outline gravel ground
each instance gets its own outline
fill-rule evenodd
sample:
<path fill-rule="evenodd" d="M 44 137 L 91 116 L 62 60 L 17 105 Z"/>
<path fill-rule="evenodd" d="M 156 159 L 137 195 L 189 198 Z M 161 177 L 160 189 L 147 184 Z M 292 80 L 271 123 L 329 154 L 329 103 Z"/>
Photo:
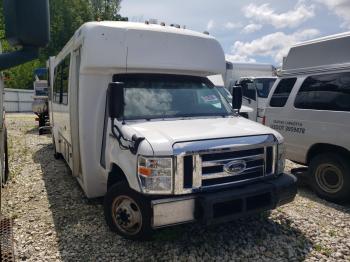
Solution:
<path fill-rule="evenodd" d="M 123 239 L 108 230 L 103 217 L 102 199 L 90 200 L 85 198 L 76 181 L 70 175 L 64 162 L 53 158 L 53 149 L 50 135 L 38 136 L 33 115 L 17 114 L 9 114 L 7 118 L 10 152 L 10 168 L 12 179 L 3 191 L 2 202 L 2 212 L 14 218 L 15 253 L 18 260 L 37 261 L 141 261 L 165 260 L 178 261 L 300 261 L 350 261 L 350 205 L 340 206 L 318 199 L 308 188 L 300 188 L 295 201 L 272 212 L 269 217 L 250 218 L 216 226 L 204 227 L 197 224 L 185 225 L 158 231 L 153 241 L 145 242 L 134 242 Z M 287 162 L 287 170 L 294 164 Z"/>

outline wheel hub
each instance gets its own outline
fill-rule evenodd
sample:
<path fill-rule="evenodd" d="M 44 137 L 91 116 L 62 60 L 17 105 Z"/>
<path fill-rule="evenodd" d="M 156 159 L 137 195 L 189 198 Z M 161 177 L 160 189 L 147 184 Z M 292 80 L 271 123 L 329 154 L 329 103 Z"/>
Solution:
<path fill-rule="evenodd" d="M 113 212 L 113 218 L 116 225 L 120 230 L 126 234 L 132 235 L 136 234 L 140 231 L 142 224 L 142 218 L 140 209 L 134 200 L 126 196 L 119 196 L 114 200 L 112 208 Z"/>
<path fill-rule="evenodd" d="M 342 172 L 337 166 L 330 164 L 321 164 L 316 170 L 316 171 L 315 175 L 316 181 L 319 187 L 324 191 L 331 194 L 337 193 L 343 186 L 344 181 L 343 179 Z"/>
<path fill-rule="evenodd" d="M 130 225 L 130 221 L 131 222 L 129 218 L 130 218 L 130 214 L 127 213 L 129 212 L 125 209 L 119 209 L 117 212 L 117 220 L 121 225 L 128 226 L 129 223 Z"/>

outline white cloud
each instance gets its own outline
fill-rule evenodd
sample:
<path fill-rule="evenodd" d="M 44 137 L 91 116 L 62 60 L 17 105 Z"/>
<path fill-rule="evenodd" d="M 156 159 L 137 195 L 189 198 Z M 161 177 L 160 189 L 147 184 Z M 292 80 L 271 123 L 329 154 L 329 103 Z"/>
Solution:
<path fill-rule="evenodd" d="M 247 34 L 256 32 L 257 31 L 261 29 L 262 27 L 262 25 L 260 24 L 256 24 L 252 23 L 254 24 L 249 24 L 242 29 L 242 32 Z"/>
<path fill-rule="evenodd" d="M 324 4 L 327 8 L 333 12 L 344 21 L 344 22 L 341 27 L 345 27 L 350 29 L 350 1 L 348 0 L 313 0 L 319 3 Z"/>
<path fill-rule="evenodd" d="M 235 29 L 243 27 L 241 26 L 243 25 L 239 22 L 233 23 L 235 22 L 228 22 L 223 26 L 227 29 Z"/>
<path fill-rule="evenodd" d="M 235 55 L 226 54 L 226 56 L 225 54 L 226 60 L 233 62 L 242 62 L 255 63 L 256 61 L 256 60 L 245 55 L 242 56 L 237 54 Z"/>
<path fill-rule="evenodd" d="M 320 34 L 317 29 L 305 29 L 307 30 L 298 31 L 292 34 L 286 34 L 283 32 L 278 32 L 270 34 L 254 40 L 250 42 L 246 42 L 236 41 L 232 47 L 230 57 L 236 57 L 239 59 L 248 60 L 252 57 L 258 56 L 271 57 L 279 65 L 282 61 L 284 56 L 286 56 L 288 52 L 290 47 L 294 44 L 298 42 L 308 40 L 313 38 Z"/>
<path fill-rule="evenodd" d="M 206 29 L 209 31 L 214 28 L 215 24 L 213 19 L 209 20 L 209 21 L 207 25 Z"/>
<path fill-rule="evenodd" d="M 315 16 L 314 9 L 314 5 L 306 6 L 303 1 L 299 1 L 293 10 L 288 11 L 284 13 L 278 13 L 267 3 L 260 5 L 259 6 L 253 3 L 249 4 L 250 5 L 244 7 L 243 10 L 244 15 L 248 18 L 265 24 L 270 24 L 277 28 L 284 28 L 288 27 L 290 28 L 294 28 L 298 26 L 307 20 Z M 327 1 L 333 1 L 329 0 Z"/>

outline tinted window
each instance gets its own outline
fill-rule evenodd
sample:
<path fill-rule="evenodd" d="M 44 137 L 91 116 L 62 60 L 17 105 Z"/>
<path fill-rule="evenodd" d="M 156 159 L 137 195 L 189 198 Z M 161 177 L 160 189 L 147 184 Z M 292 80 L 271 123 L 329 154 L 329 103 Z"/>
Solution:
<path fill-rule="evenodd" d="M 292 90 L 295 83 L 297 79 L 295 78 L 284 78 L 286 79 L 281 79 L 276 88 L 274 93 L 271 98 L 270 105 L 272 107 L 284 107 L 288 99 L 289 95 Z"/>
<path fill-rule="evenodd" d="M 242 92 L 243 96 L 249 98 L 253 100 L 256 100 L 256 88 L 254 83 L 253 80 L 249 79 L 250 80 L 242 80 L 240 83 L 242 87 Z"/>
<path fill-rule="evenodd" d="M 52 101 L 55 103 L 60 103 L 61 101 L 60 96 L 61 84 L 61 68 L 59 65 L 55 70 L 54 81 L 53 86 Z"/>
<path fill-rule="evenodd" d="M 262 98 L 267 98 L 271 89 L 273 85 L 276 80 L 277 79 L 271 78 L 263 78 L 259 79 L 255 79 L 255 84 L 257 91 L 258 96 Z"/>
<path fill-rule="evenodd" d="M 296 97 L 294 106 L 297 108 L 306 109 L 322 110 L 341 111 L 350 111 L 350 71 L 345 73 L 339 73 L 322 75 L 312 76 L 306 78 L 299 91 Z"/>
<path fill-rule="evenodd" d="M 70 55 L 68 55 L 63 61 L 61 67 L 62 65 L 62 104 L 68 105 L 68 88 L 69 78 L 70 60 Z"/>
<path fill-rule="evenodd" d="M 55 72 L 53 91 L 52 98 L 53 102 L 57 103 L 61 103 L 67 105 L 68 103 L 68 89 L 69 77 L 70 59 L 70 55 L 69 55 L 56 67 Z"/>

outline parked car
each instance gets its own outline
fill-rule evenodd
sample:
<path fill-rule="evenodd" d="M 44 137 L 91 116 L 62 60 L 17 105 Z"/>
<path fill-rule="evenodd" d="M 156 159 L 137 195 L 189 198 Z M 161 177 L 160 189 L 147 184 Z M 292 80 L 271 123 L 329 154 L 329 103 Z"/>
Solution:
<path fill-rule="evenodd" d="M 216 75 L 212 76 L 209 76 L 208 78 L 215 86 L 220 93 L 227 101 L 232 107 L 232 99 L 233 99 L 232 95 L 229 91 L 224 85 L 224 83 L 222 75 Z M 251 119 L 248 117 L 255 111 L 252 108 L 243 104 L 242 105 L 239 111 L 239 114 L 244 117 L 248 119 Z M 255 121 L 256 120 L 252 119 L 251 120 Z"/>
<path fill-rule="evenodd" d="M 185 29 L 161 25 L 123 22 L 90 22 L 81 26 L 55 59 L 50 59 L 51 95 L 49 104 L 55 156 L 64 158 L 88 198 L 104 196 L 104 212 L 106 221 L 110 229 L 127 238 L 140 239 L 149 237 L 153 230 L 161 227 L 196 221 L 209 224 L 227 221 L 243 216 L 270 210 L 293 200 L 296 193 L 296 181 L 295 176 L 284 174 L 284 149 L 282 136 L 278 132 L 237 115 L 242 103 L 241 90 L 237 88 L 231 107 L 207 77 L 225 72 L 225 59 L 222 47 L 212 36 Z"/>
<path fill-rule="evenodd" d="M 285 137 L 287 158 L 298 163 L 308 166 L 308 177 L 311 184 L 316 193 L 323 198 L 333 201 L 342 201 L 350 198 L 350 70 L 350 54 L 348 50 L 350 43 L 350 33 L 344 33 L 301 43 L 292 47 L 283 65 L 282 75 L 276 82 L 268 98 L 268 105 L 265 115 L 265 121 L 267 125 L 281 133 Z"/>
<path fill-rule="evenodd" d="M 249 119 L 256 121 L 263 124 L 263 119 L 264 113 L 266 106 L 269 93 L 273 85 L 277 78 L 278 77 L 267 76 L 265 77 L 243 77 L 239 79 L 236 83 L 236 85 L 240 85 L 242 89 L 243 99 L 243 105 L 251 108 L 252 110 L 248 115 Z"/>

